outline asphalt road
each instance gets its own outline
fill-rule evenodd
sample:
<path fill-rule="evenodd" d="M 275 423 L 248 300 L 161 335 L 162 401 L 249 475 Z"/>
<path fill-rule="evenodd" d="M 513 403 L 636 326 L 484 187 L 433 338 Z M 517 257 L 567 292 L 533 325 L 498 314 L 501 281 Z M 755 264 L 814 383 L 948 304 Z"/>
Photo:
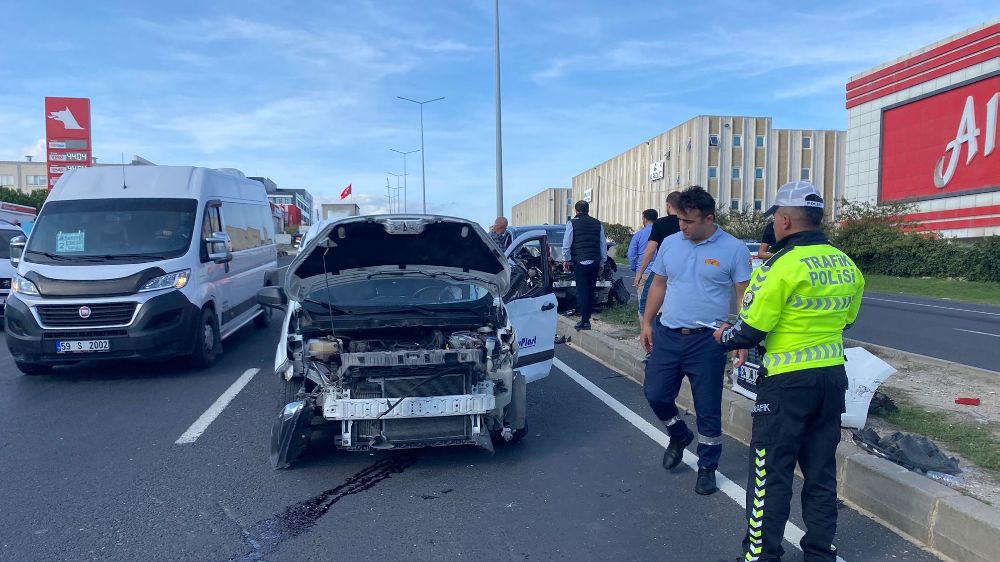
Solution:
<path fill-rule="evenodd" d="M 844 335 L 849 338 L 990 370 L 1000 371 L 1000 356 L 995 352 L 1000 343 L 1000 307 L 967 303 L 945 299 L 934 299 L 906 295 L 866 292 L 857 323 Z M 631 275 L 626 266 L 620 266 L 617 276 L 623 278 L 636 298 L 630 283 Z"/>
<path fill-rule="evenodd" d="M 181 362 L 155 364 L 99 363 L 58 370 L 52 375 L 24 376 L 17 372 L 4 346 L 0 350 L 0 474 L 3 502 L 0 511 L 0 560 L 375 560 L 732 560 L 737 556 L 745 521 L 738 503 L 721 492 L 707 498 L 693 494 L 694 472 L 683 466 L 672 474 L 659 467 L 663 447 L 561 370 L 529 387 L 530 436 L 516 445 L 498 446 L 494 456 L 473 447 L 373 454 L 332 452 L 329 436 L 314 436 L 312 447 L 291 470 L 272 471 L 267 456 L 269 428 L 277 407 L 277 386 L 270 369 L 278 333 L 273 324 L 267 331 L 248 326 L 225 342 L 225 351 L 213 369 L 192 372 Z M 936 560 L 861 514 L 843 508 L 838 539 L 841 554 L 847 561 Z M 644 419 L 654 422 L 637 385 L 565 346 L 558 346 L 558 356 L 565 364 Z M 251 369 L 260 370 L 192 444 L 174 443 L 235 382 Z M 727 439 L 720 472 L 745 486 L 747 448 Z M 786 543 L 787 560 L 801 560 L 801 552 Z M 802 526 L 796 505 L 792 523 Z"/>

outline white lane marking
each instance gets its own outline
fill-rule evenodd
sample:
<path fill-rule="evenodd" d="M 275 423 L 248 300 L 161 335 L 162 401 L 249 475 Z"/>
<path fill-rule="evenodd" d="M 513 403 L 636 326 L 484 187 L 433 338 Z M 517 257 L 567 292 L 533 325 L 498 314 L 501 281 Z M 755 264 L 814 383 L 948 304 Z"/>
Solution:
<path fill-rule="evenodd" d="M 1000 334 L 996 334 L 978 331 L 964 329 L 958 328 L 952 328 L 955 330 L 960 331 L 977 334 L 989 336 L 996 337 L 1000 338 Z"/>
<path fill-rule="evenodd" d="M 1000 317 L 1000 313 L 996 313 L 990 312 L 965 309 L 928 304 L 877 298 L 865 296 L 862 300 L 868 300 L 918 306 L 970 313 L 977 314 L 981 314 L 991 316 Z"/>
<path fill-rule="evenodd" d="M 257 373 L 260 369 L 252 368 L 247 370 L 193 423 L 174 443 L 179 445 L 184 444 L 194 443 L 235 397 L 250 381 Z"/>
<path fill-rule="evenodd" d="M 667 434 L 654 426 L 583 376 L 560 360 L 554 358 L 554 366 L 560 370 L 653 440 L 665 448 L 669 443 L 669 438 Z M 746 491 L 719 471 L 716 475 L 718 488 L 738 504 L 742 509 L 746 509 Z M 805 532 L 792 523 L 787 522 L 784 533 L 784 539 L 800 550 L 799 542 Z M 682 461 L 693 470 L 697 471 L 697 456 L 686 449 Z"/>

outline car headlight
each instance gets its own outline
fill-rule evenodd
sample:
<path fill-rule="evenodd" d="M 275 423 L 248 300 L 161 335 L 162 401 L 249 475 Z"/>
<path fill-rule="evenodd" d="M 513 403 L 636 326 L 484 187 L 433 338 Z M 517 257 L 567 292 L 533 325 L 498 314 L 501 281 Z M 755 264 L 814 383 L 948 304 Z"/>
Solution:
<path fill-rule="evenodd" d="M 35 284 L 31 281 L 19 276 L 15 276 L 12 281 L 11 286 L 11 291 L 16 294 L 20 294 L 28 296 L 41 296 Z"/>
<path fill-rule="evenodd" d="M 190 271 L 189 269 L 160 276 L 150 280 L 138 292 L 145 292 L 168 289 L 180 289 L 186 286 L 190 277 Z"/>

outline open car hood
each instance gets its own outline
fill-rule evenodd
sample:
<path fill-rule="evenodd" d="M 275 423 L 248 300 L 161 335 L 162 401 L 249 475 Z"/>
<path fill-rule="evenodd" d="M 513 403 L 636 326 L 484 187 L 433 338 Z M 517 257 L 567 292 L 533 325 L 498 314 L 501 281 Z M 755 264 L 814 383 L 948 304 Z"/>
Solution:
<path fill-rule="evenodd" d="M 509 289 L 510 271 L 504 255 L 479 225 L 465 219 L 426 215 L 380 215 L 336 219 L 315 224 L 303 238 L 299 252 L 289 266 L 283 287 L 289 298 L 302 301 L 316 283 L 325 282 L 325 275 L 330 274 L 329 283 L 357 281 L 359 277 L 380 272 L 419 271 L 430 273 L 445 273 L 478 280 L 494 286 L 501 296 Z"/>

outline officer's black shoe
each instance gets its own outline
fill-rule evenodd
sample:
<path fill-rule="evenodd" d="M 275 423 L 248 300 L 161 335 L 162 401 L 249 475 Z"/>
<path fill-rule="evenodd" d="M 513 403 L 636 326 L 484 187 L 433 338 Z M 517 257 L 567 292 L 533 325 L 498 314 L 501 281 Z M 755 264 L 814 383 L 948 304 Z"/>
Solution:
<path fill-rule="evenodd" d="M 694 434 L 689 431 L 686 436 L 677 439 L 671 438 L 664 454 L 662 463 L 664 468 L 668 470 L 675 468 L 681 462 L 685 448 L 694 440 Z"/>
<path fill-rule="evenodd" d="M 581 321 L 575 324 L 575 328 L 577 331 L 584 330 L 591 330 L 591 324 L 589 321 L 583 322 L 585 321 Z"/>
<path fill-rule="evenodd" d="M 700 495 L 710 495 L 717 491 L 715 469 L 699 468 L 697 480 L 695 488 L 695 492 Z"/>

